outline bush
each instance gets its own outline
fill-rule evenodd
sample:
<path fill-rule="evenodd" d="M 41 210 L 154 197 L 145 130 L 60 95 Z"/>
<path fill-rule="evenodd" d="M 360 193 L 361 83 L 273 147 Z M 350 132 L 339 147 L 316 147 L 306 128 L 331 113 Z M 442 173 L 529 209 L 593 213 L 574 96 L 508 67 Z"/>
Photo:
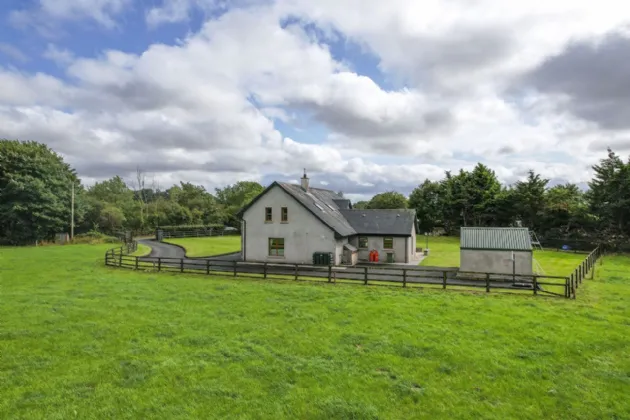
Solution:
<path fill-rule="evenodd" d="M 120 239 L 115 237 L 104 234 L 100 232 L 94 231 L 90 231 L 85 233 L 75 235 L 71 242 L 74 244 L 91 244 L 114 243 L 121 243 Z"/>

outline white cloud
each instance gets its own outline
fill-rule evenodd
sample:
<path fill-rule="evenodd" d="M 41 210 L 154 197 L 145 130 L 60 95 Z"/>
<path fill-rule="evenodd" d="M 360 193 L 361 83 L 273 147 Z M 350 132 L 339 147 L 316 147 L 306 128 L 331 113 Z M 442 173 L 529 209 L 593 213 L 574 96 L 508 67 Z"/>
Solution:
<path fill-rule="evenodd" d="M 29 61 L 29 57 L 20 49 L 13 45 L 8 43 L 0 42 L 0 54 L 3 54 L 19 62 L 25 62 Z"/>
<path fill-rule="evenodd" d="M 36 0 L 31 8 L 11 11 L 9 19 L 14 25 L 22 27 L 32 26 L 41 31 L 49 35 L 54 33 L 53 28 L 58 22 L 87 19 L 93 21 L 106 28 L 112 28 L 118 25 L 115 18 L 131 4 L 132 0 Z"/>
<path fill-rule="evenodd" d="M 0 105 L 0 137 L 42 140 L 61 152 L 89 180 L 134 172 L 138 165 L 155 174 L 162 184 L 183 180 L 202 183 L 210 188 L 242 179 L 263 180 L 266 173 L 293 179 L 306 167 L 315 182 L 352 194 L 368 194 L 393 188 L 408 191 L 424 179 L 441 179 L 445 170 L 471 169 L 478 160 L 490 165 L 504 182 L 514 182 L 532 168 L 551 178 L 580 182 L 589 178 L 588 166 L 602 154 L 590 145 L 604 140 L 597 127 L 562 112 L 546 98 L 508 98 L 503 89 L 514 76 L 533 67 L 565 45 L 571 37 L 605 32 L 621 22 L 620 14 L 582 1 L 572 3 L 532 1 L 526 4 L 506 4 L 488 0 L 471 3 L 459 0 L 421 2 L 397 0 L 391 2 L 278 0 L 275 4 L 236 8 L 206 22 L 200 31 L 176 45 L 155 44 L 139 55 L 109 49 L 96 58 L 75 57 L 73 53 L 50 45 L 44 55 L 65 69 L 68 77 L 63 80 L 44 74 L 27 74 L 0 68 Z M 378 56 L 382 69 L 396 87 L 388 90 L 333 56 L 328 46 L 302 25 L 313 21 L 330 37 L 334 29 Z M 109 28 L 116 24 L 115 18 L 129 5 L 126 0 L 72 1 L 41 0 L 29 14 L 58 20 L 89 19 Z M 160 4 L 146 12 L 147 22 L 152 25 L 187 20 L 192 6 L 212 11 L 225 8 L 224 2 L 177 1 Z M 304 117 L 327 127 L 330 132 L 316 143 L 304 141 L 309 129 L 289 138 L 278 130 L 277 120 L 289 125 Z M 281 22 L 290 14 L 303 20 L 282 26 Z M 611 142 L 624 140 L 624 133 L 606 134 Z"/>

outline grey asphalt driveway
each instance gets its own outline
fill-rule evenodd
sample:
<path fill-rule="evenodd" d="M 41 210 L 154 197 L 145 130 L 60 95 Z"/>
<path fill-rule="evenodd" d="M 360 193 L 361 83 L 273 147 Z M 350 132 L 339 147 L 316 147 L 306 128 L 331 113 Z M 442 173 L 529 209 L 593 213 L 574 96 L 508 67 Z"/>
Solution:
<path fill-rule="evenodd" d="M 152 250 L 148 257 L 177 258 L 185 258 L 185 251 L 181 248 L 177 246 L 161 242 L 154 240 L 144 239 L 142 240 L 138 240 L 139 243 L 149 246 Z"/>

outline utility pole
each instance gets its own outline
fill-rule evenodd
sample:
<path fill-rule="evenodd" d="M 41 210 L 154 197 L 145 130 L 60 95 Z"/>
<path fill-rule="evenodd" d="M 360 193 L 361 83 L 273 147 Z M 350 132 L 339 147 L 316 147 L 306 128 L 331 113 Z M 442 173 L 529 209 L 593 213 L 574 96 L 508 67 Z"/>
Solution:
<path fill-rule="evenodd" d="M 74 182 L 72 182 L 71 195 L 71 228 L 70 239 L 72 240 L 74 236 L 74 203 L 75 199 L 74 186 Z"/>

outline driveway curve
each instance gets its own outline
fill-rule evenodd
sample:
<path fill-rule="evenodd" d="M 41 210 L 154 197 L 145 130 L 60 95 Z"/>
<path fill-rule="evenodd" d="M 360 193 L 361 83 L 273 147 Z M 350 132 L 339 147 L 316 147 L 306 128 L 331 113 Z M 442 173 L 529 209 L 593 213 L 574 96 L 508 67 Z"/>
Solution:
<path fill-rule="evenodd" d="M 139 240 L 138 242 L 151 248 L 151 252 L 147 257 L 155 258 L 159 257 L 164 258 L 186 258 L 184 249 L 180 247 L 173 245 L 161 242 L 154 240 L 149 240 L 145 239 L 143 240 Z"/>

